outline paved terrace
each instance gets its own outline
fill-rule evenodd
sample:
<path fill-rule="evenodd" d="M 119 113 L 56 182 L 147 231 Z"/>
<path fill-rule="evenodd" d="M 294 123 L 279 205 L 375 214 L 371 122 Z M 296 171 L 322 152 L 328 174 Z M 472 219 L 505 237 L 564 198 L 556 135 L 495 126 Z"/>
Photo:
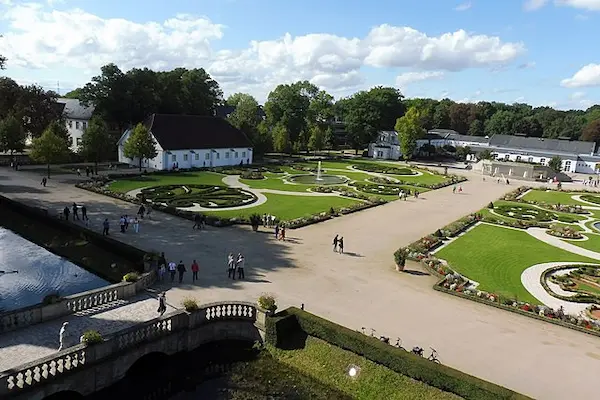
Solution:
<path fill-rule="evenodd" d="M 117 220 L 122 213 L 135 214 L 137 206 L 75 188 L 70 185 L 78 179 L 72 175 L 52 178 L 47 188 L 40 188 L 38 175 L 4 169 L 0 173 L 0 192 L 12 198 L 58 210 L 75 201 L 86 204 L 92 223 L 90 228 L 99 230 L 104 216 L 111 218 L 112 237 L 145 249 L 165 251 L 168 259 L 183 259 L 187 265 L 195 258 L 201 265 L 200 282 L 193 285 L 189 275 L 183 284 L 171 287 L 166 298 L 172 304 L 179 304 L 184 297 L 192 296 L 203 302 L 234 299 L 253 301 L 264 291 L 277 294 L 280 308 L 305 303 L 306 309 L 353 329 L 374 328 L 378 335 L 403 338 L 406 347 L 431 345 L 438 349 L 443 363 L 540 399 L 593 398 L 597 397 L 597 388 L 586 382 L 594 382 L 600 366 L 600 339 L 567 329 L 437 292 L 431 289 L 435 279 L 420 272 L 416 263 L 407 267 L 416 269 L 413 274 L 394 272 L 392 253 L 399 247 L 407 244 L 468 213 L 476 211 L 521 183 L 515 182 L 510 187 L 465 171 L 473 179 L 463 185 L 463 194 L 452 194 L 451 187 L 423 194 L 418 200 L 399 201 L 297 230 L 288 230 L 289 242 L 277 242 L 271 233 L 254 233 L 243 227 L 209 228 L 205 231 L 192 231 L 191 222 L 158 212 L 154 212 L 152 221 L 143 220 L 139 234 L 117 232 Z M 247 279 L 243 282 L 226 279 L 226 255 L 231 251 L 246 254 Z M 331 240 L 336 233 L 344 236 L 347 255 L 332 253 Z M 4 349 L 0 349 L 0 359 L 5 358 Z"/>

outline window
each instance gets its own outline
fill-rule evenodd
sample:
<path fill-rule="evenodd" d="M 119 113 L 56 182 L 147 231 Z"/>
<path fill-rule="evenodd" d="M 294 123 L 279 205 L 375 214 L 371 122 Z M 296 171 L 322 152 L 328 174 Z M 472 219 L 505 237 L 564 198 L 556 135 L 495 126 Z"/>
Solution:
<path fill-rule="evenodd" d="M 183 161 L 188 161 L 188 154 L 184 154 L 183 157 Z"/>
<path fill-rule="evenodd" d="M 82 122 L 82 128 L 85 129 L 87 128 L 87 122 Z"/>
<path fill-rule="evenodd" d="M 71 128 L 72 128 L 73 122 L 74 121 L 70 120 L 68 122 L 68 127 Z"/>
<path fill-rule="evenodd" d="M 540 160 L 540 164 L 544 165 L 546 161 L 545 158 L 541 158 Z"/>
<path fill-rule="evenodd" d="M 176 155 L 174 154 L 173 153 L 172 157 L 171 157 L 173 162 L 175 162 L 177 159 Z"/>
<path fill-rule="evenodd" d="M 234 158 L 235 156 L 236 160 L 239 156 L 238 152 L 235 152 Z"/>
<path fill-rule="evenodd" d="M 225 158 L 229 158 L 230 157 L 230 153 L 229 152 L 225 152 Z"/>
<path fill-rule="evenodd" d="M 528 161 L 529 163 L 533 163 L 533 157 L 528 157 Z"/>
<path fill-rule="evenodd" d="M 507 154 L 504 156 L 504 160 L 507 161 L 508 161 L 510 156 L 511 155 Z"/>
<path fill-rule="evenodd" d="M 246 158 L 246 153 L 244 150 L 242 153 L 242 158 Z"/>
<path fill-rule="evenodd" d="M 570 171 L 571 167 L 571 161 L 566 161 L 565 164 L 565 169 L 567 172 Z"/>
<path fill-rule="evenodd" d="M 517 156 L 516 159 L 517 163 L 519 161 L 521 161 L 521 156 Z"/>
<path fill-rule="evenodd" d="M 197 152 L 195 155 L 195 160 L 199 160 L 199 155 Z"/>
<path fill-rule="evenodd" d="M 220 153 L 217 152 L 216 155 L 216 159 L 220 159 Z"/>
<path fill-rule="evenodd" d="M 76 129 L 80 129 L 80 125 L 79 121 L 76 121 L 76 126 L 75 124 L 76 128 Z"/>
<path fill-rule="evenodd" d="M 210 158 L 210 153 L 206 153 L 205 156 L 205 160 L 209 160 Z"/>

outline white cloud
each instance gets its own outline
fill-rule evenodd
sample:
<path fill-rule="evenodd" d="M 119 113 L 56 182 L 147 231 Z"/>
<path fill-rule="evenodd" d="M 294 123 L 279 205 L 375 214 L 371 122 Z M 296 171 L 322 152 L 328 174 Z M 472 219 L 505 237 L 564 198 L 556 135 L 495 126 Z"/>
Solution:
<path fill-rule="evenodd" d="M 118 18 L 104 19 L 80 9 L 54 10 L 42 4 L 27 4 L 0 7 L 0 18 L 8 27 L 4 40 L 0 40 L 0 53 L 9 58 L 9 67 L 20 67 L 27 70 L 42 69 L 58 74 L 67 67 L 84 71 L 91 76 L 97 74 L 102 65 L 113 62 L 124 70 L 142 66 L 154 69 L 170 69 L 176 67 L 205 67 L 228 93 L 235 91 L 247 91 L 262 100 L 277 84 L 306 79 L 334 93 L 353 90 L 365 83 L 360 67 L 367 66 L 379 68 L 416 68 L 427 74 L 436 74 L 442 71 L 458 71 L 470 68 L 495 68 L 507 65 L 525 52 L 524 44 L 516 42 L 503 42 L 500 37 L 469 33 L 463 30 L 432 36 L 409 27 L 398 27 L 385 24 L 372 28 L 365 38 L 350 38 L 329 34 L 310 34 L 294 37 L 289 33 L 272 40 L 250 42 L 247 48 L 213 51 L 213 44 L 224 36 L 227 28 L 204 17 L 181 15 L 162 21 L 134 22 Z M 67 75 L 56 79 L 69 79 Z"/>
<path fill-rule="evenodd" d="M 424 71 L 420 72 L 409 72 L 400 74 L 396 79 L 396 86 L 402 88 L 416 82 L 433 79 L 440 79 L 444 77 L 445 73 L 442 71 Z"/>
<path fill-rule="evenodd" d="M 534 11 L 539 9 L 545 6 L 548 2 L 548 0 L 526 0 L 523 6 L 523 8 L 527 11 Z"/>
<path fill-rule="evenodd" d="M 600 11 L 600 0 L 555 0 L 555 4 L 559 6 L 566 6 L 574 8 L 592 11 Z"/>
<path fill-rule="evenodd" d="M 561 82 L 561 86 L 569 88 L 578 88 L 585 87 L 600 86 L 600 64 L 588 64 L 575 73 L 571 78 L 563 79 Z"/>
<path fill-rule="evenodd" d="M 580 92 L 575 92 L 573 93 L 569 96 L 571 100 L 579 100 L 584 98 L 586 94 L 587 93 L 583 92 L 579 91 Z"/>
<path fill-rule="evenodd" d="M 469 0 L 469 2 L 462 3 L 455 7 L 454 10 L 459 11 L 465 11 L 471 8 L 472 8 L 472 4 Z"/>

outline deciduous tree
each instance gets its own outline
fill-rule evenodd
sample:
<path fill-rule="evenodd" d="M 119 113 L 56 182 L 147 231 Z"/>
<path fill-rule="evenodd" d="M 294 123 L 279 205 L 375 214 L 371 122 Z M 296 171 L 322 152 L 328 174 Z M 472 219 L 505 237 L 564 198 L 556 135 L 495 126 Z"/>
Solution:
<path fill-rule="evenodd" d="M 30 155 L 32 160 L 47 164 L 47 176 L 50 177 L 50 164 L 57 163 L 64 161 L 70 152 L 68 145 L 64 138 L 55 133 L 55 129 L 48 127 L 41 136 L 33 139 Z"/>
<path fill-rule="evenodd" d="M 228 121 L 234 126 L 244 132 L 254 145 L 254 150 L 255 154 L 263 154 L 266 149 L 264 145 L 258 137 L 259 134 L 258 127 L 262 120 L 259 114 L 259 104 L 253 96 L 243 93 L 235 93 L 228 98 L 226 103 L 236 109 L 228 117 Z"/>
<path fill-rule="evenodd" d="M 470 125 L 469 127 L 468 134 L 472 136 L 484 136 L 485 134 L 485 127 L 483 122 L 479 119 L 475 119 Z"/>
<path fill-rule="evenodd" d="M 557 172 L 560 172 L 562 168 L 562 159 L 558 156 L 554 156 L 549 160 L 548 165 L 551 169 Z"/>
<path fill-rule="evenodd" d="M 310 129 L 309 145 L 309 149 L 315 152 L 320 151 L 324 148 L 327 135 L 327 131 L 332 129 L 323 125 L 316 124 L 312 124 L 309 129 Z"/>
<path fill-rule="evenodd" d="M 400 148 L 402 155 L 405 160 L 411 159 L 417 147 L 417 140 L 424 135 L 425 131 L 420 124 L 420 117 L 416 108 L 410 108 L 403 117 L 397 119 L 395 130 L 399 133 Z"/>
<path fill-rule="evenodd" d="M 292 147 L 292 142 L 291 144 L 290 136 L 286 129 L 285 125 L 281 121 L 273 127 L 272 132 L 273 144 L 273 148 L 275 152 L 286 153 L 290 152 Z"/>
<path fill-rule="evenodd" d="M 142 169 L 142 163 L 144 159 L 151 159 L 157 156 L 158 152 L 156 148 L 156 143 L 152 135 L 143 123 L 138 123 L 132 130 L 129 137 L 127 139 L 124 144 L 124 155 L 131 159 L 138 159 L 140 172 Z"/>
<path fill-rule="evenodd" d="M 0 54 L 0 70 L 5 69 L 5 65 L 7 60 L 6 57 L 5 57 Z M 0 36 L 0 40 L 2 38 L 1 34 Z"/>
<path fill-rule="evenodd" d="M 595 120 L 590 122 L 585 125 L 582 131 L 581 140 L 599 143 L 600 141 L 600 120 Z"/>
<path fill-rule="evenodd" d="M 493 157 L 492 153 L 489 149 L 485 149 L 477 155 L 477 158 L 480 160 L 491 160 Z"/>
<path fill-rule="evenodd" d="M 11 155 L 15 152 L 22 152 L 25 147 L 26 135 L 21 122 L 13 115 L 9 115 L 0 121 L 0 151 L 9 152 Z"/>
<path fill-rule="evenodd" d="M 94 162 L 96 174 L 98 170 L 98 163 L 108 157 L 110 153 L 115 147 L 107 125 L 99 116 L 94 116 L 89 122 L 87 127 L 83 133 L 79 151 L 85 158 L 86 160 Z"/>

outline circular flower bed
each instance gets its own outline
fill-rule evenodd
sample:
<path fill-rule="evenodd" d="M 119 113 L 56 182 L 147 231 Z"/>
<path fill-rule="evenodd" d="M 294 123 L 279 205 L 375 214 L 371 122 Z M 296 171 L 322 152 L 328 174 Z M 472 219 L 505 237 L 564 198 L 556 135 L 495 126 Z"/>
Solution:
<path fill-rule="evenodd" d="M 587 195 L 581 195 L 580 198 L 585 201 L 588 202 L 598 204 L 600 204 L 600 196 L 591 195 L 585 194 Z"/>
<path fill-rule="evenodd" d="M 584 239 L 583 235 L 578 231 L 572 228 L 563 226 L 553 226 L 546 232 L 549 234 L 558 237 L 568 239 Z"/>
<path fill-rule="evenodd" d="M 240 178 L 243 179 L 257 180 L 261 180 L 264 179 L 264 175 L 260 171 L 254 170 L 245 170 L 240 174 Z"/>
<path fill-rule="evenodd" d="M 359 165 L 353 165 L 353 168 L 358 170 L 377 173 L 397 175 L 417 175 L 417 173 L 409 168 L 405 168 L 391 167 L 379 165 L 371 164 L 361 164 Z"/>
<path fill-rule="evenodd" d="M 251 204 L 258 200 L 254 194 L 240 189 L 221 186 L 207 185 L 162 185 L 143 189 L 136 197 L 158 204 L 166 204 L 167 206 L 183 208 L 194 206 L 196 204 L 206 208 L 222 208 L 239 206 Z"/>
<path fill-rule="evenodd" d="M 366 179 L 368 181 L 375 184 L 394 185 L 399 183 L 399 181 L 398 180 L 386 177 L 372 176 Z"/>
<path fill-rule="evenodd" d="M 552 221 L 556 217 L 553 213 L 537 208 L 524 205 L 502 205 L 494 207 L 494 212 L 503 216 L 519 219 L 533 221 L 543 222 L 547 222 Z"/>
<path fill-rule="evenodd" d="M 355 187 L 360 191 L 371 194 L 382 195 L 398 195 L 401 189 L 401 186 L 395 185 L 374 184 L 362 183 L 352 183 L 351 185 Z"/>

